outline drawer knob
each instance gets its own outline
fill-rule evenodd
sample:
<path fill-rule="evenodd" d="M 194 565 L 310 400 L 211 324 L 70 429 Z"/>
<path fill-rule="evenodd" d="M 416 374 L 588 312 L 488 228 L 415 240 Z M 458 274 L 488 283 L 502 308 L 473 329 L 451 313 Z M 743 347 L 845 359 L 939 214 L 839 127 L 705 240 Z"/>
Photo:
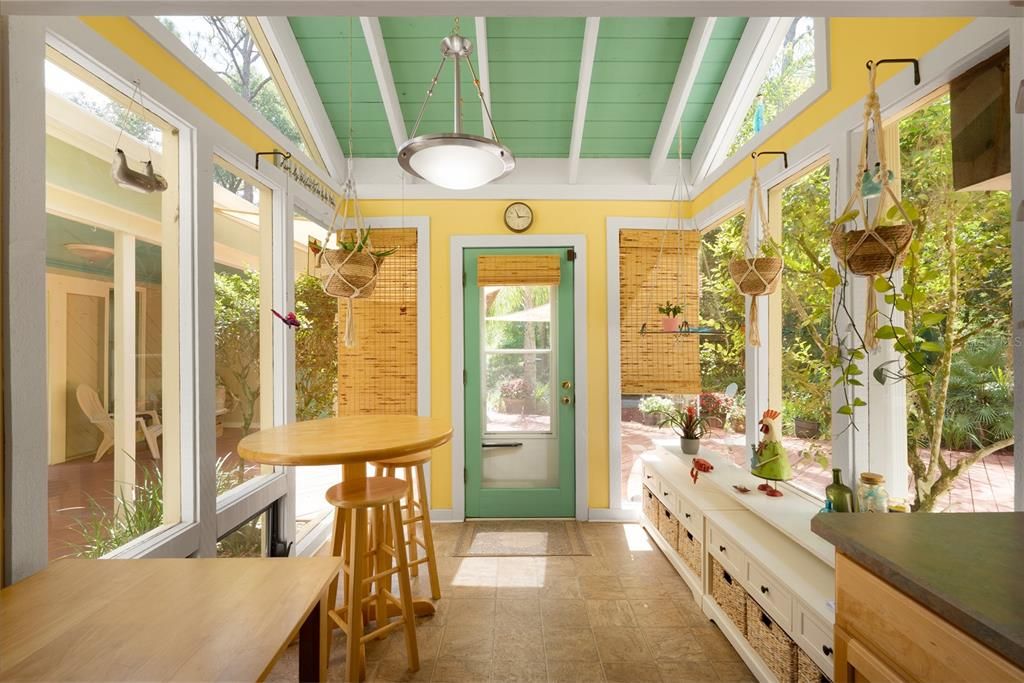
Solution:
<path fill-rule="evenodd" d="M 769 592 L 769 588 L 766 586 L 762 585 L 761 587 L 760 585 L 760 589 L 762 593 L 762 594 L 766 594 Z"/>
<path fill-rule="evenodd" d="M 654 477 L 651 475 L 646 475 L 647 480 L 648 479 L 652 479 Z"/>
<path fill-rule="evenodd" d="M 691 514 L 689 513 L 684 513 L 685 517 L 685 518 L 689 519 L 691 518 Z"/>
<path fill-rule="evenodd" d="M 670 494 L 670 492 L 666 491 L 662 493 L 664 494 L 662 495 L 669 496 Z"/>
<path fill-rule="evenodd" d="M 826 645 L 822 645 L 822 650 L 825 656 L 829 657 L 832 656 L 833 652 L 833 648 L 830 647 Z"/>
<path fill-rule="evenodd" d="M 726 552 L 726 549 L 724 545 L 720 545 L 719 547 L 719 551 L 723 553 Z"/>

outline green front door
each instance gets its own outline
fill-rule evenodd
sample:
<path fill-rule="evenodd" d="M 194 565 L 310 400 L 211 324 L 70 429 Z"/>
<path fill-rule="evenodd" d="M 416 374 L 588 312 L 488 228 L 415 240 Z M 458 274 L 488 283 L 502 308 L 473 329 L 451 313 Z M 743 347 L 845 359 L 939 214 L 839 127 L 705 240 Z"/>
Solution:
<path fill-rule="evenodd" d="M 466 517 L 573 517 L 575 513 L 575 398 L 573 312 L 573 265 L 567 248 L 468 249 L 464 251 L 465 445 Z M 478 258 L 485 256 L 558 256 L 558 284 L 519 284 L 513 267 L 506 284 L 481 286 L 478 280 Z"/>

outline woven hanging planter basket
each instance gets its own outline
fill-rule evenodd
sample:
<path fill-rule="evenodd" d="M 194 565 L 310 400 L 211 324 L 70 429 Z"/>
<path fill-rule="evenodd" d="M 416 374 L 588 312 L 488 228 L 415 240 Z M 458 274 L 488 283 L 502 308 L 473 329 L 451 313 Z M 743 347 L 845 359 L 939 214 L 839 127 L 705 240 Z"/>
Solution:
<path fill-rule="evenodd" d="M 366 251 L 350 251 L 339 247 L 339 249 L 324 249 L 322 259 L 323 268 L 320 275 L 324 292 L 331 296 L 342 298 L 365 298 L 370 296 L 374 290 L 379 270 L 379 261 Z"/>
<path fill-rule="evenodd" d="M 892 226 L 880 226 L 870 230 L 834 231 L 831 240 L 832 248 L 838 260 L 852 273 L 862 276 L 870 276 L 888 273 L 902 265 L 913 237 L 914 227 L 906 223 Z"/>
<path fill-rule="evenodd" d="M 783 266 L 783 259 L 776 257 L 759 257 L 747 259 L 733 259 L 729 264 L 729 271 L 732 278 L 741 293 L 745 295 L 756 296 L 772 294 L 777 288 Z"/>

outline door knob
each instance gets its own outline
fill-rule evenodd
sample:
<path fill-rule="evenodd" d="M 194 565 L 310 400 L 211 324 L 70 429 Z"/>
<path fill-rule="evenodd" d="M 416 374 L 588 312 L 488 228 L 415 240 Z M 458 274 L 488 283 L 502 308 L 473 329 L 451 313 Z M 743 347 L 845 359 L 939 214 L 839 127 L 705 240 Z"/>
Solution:
<path fill-rule="evenodd" d="M 567 390 L 571 389 L 572 387 L 572 383 L 568 380 L 562 380 L 561 385 L 562 389 Z"/>
<path fill-rule="evenodd" d="M 562 404 L 567 405 L 571 404 L 571 397 L 567 396 L 562 396 L 561 399 Z"/>

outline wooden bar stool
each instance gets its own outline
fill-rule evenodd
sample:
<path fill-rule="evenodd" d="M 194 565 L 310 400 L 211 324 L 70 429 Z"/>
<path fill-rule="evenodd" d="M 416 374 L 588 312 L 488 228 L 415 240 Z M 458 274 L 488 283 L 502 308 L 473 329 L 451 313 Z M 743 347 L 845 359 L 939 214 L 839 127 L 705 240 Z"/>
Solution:
<path fill-rule="evenodd" d="M 431 452 L 420 453 L 372 462 L 379 476 L 394 477 L 398 475 L 398 470 L 402 470 L 402 477 L 409 484 L 404 506 L 405 512 L 403 523 L 411 528 L 405 541 L 408 545 L 408 559 L 412 577 L 419 575 L 419 565 L 426 563 L 428 569 L 432 598 L 437 601 L 441 596 L 431 525 L 424 466 L 431 460 Z M 422 537 L 417 530 L 417 523 L 422 525 Z M 424 557 L 418 557 L 420 547 L 424 552 Z"/>
<path fill-rule="evenodd" d="M 336 508 L 335 536 L 333 542 L 335 554 L 343 556 L 342 573 L 344 580 L 344 607 L 340 610 L 331 609 L 329 615 L 347 635 L 346 681 L 359 681 L 364 667 L 365 642 L 404 627 L 408 657 L 409 670 L 415 673 L 419 668 L 414 614 L 401 504 L 408 487 L 406 482 L 396 478 L 373 477 L 343 482 L 332 487 L 326 492 L 326 500 Z M 376 626 L 372 631 L 364 629 L 364 613 L 370 613 L 371 606 Z M 391 592 L 390 585 L 396 575 L 401 599 Z M 389 619 L 389 605 L 396 606 L 398 617 L 395 622 Z"/>

